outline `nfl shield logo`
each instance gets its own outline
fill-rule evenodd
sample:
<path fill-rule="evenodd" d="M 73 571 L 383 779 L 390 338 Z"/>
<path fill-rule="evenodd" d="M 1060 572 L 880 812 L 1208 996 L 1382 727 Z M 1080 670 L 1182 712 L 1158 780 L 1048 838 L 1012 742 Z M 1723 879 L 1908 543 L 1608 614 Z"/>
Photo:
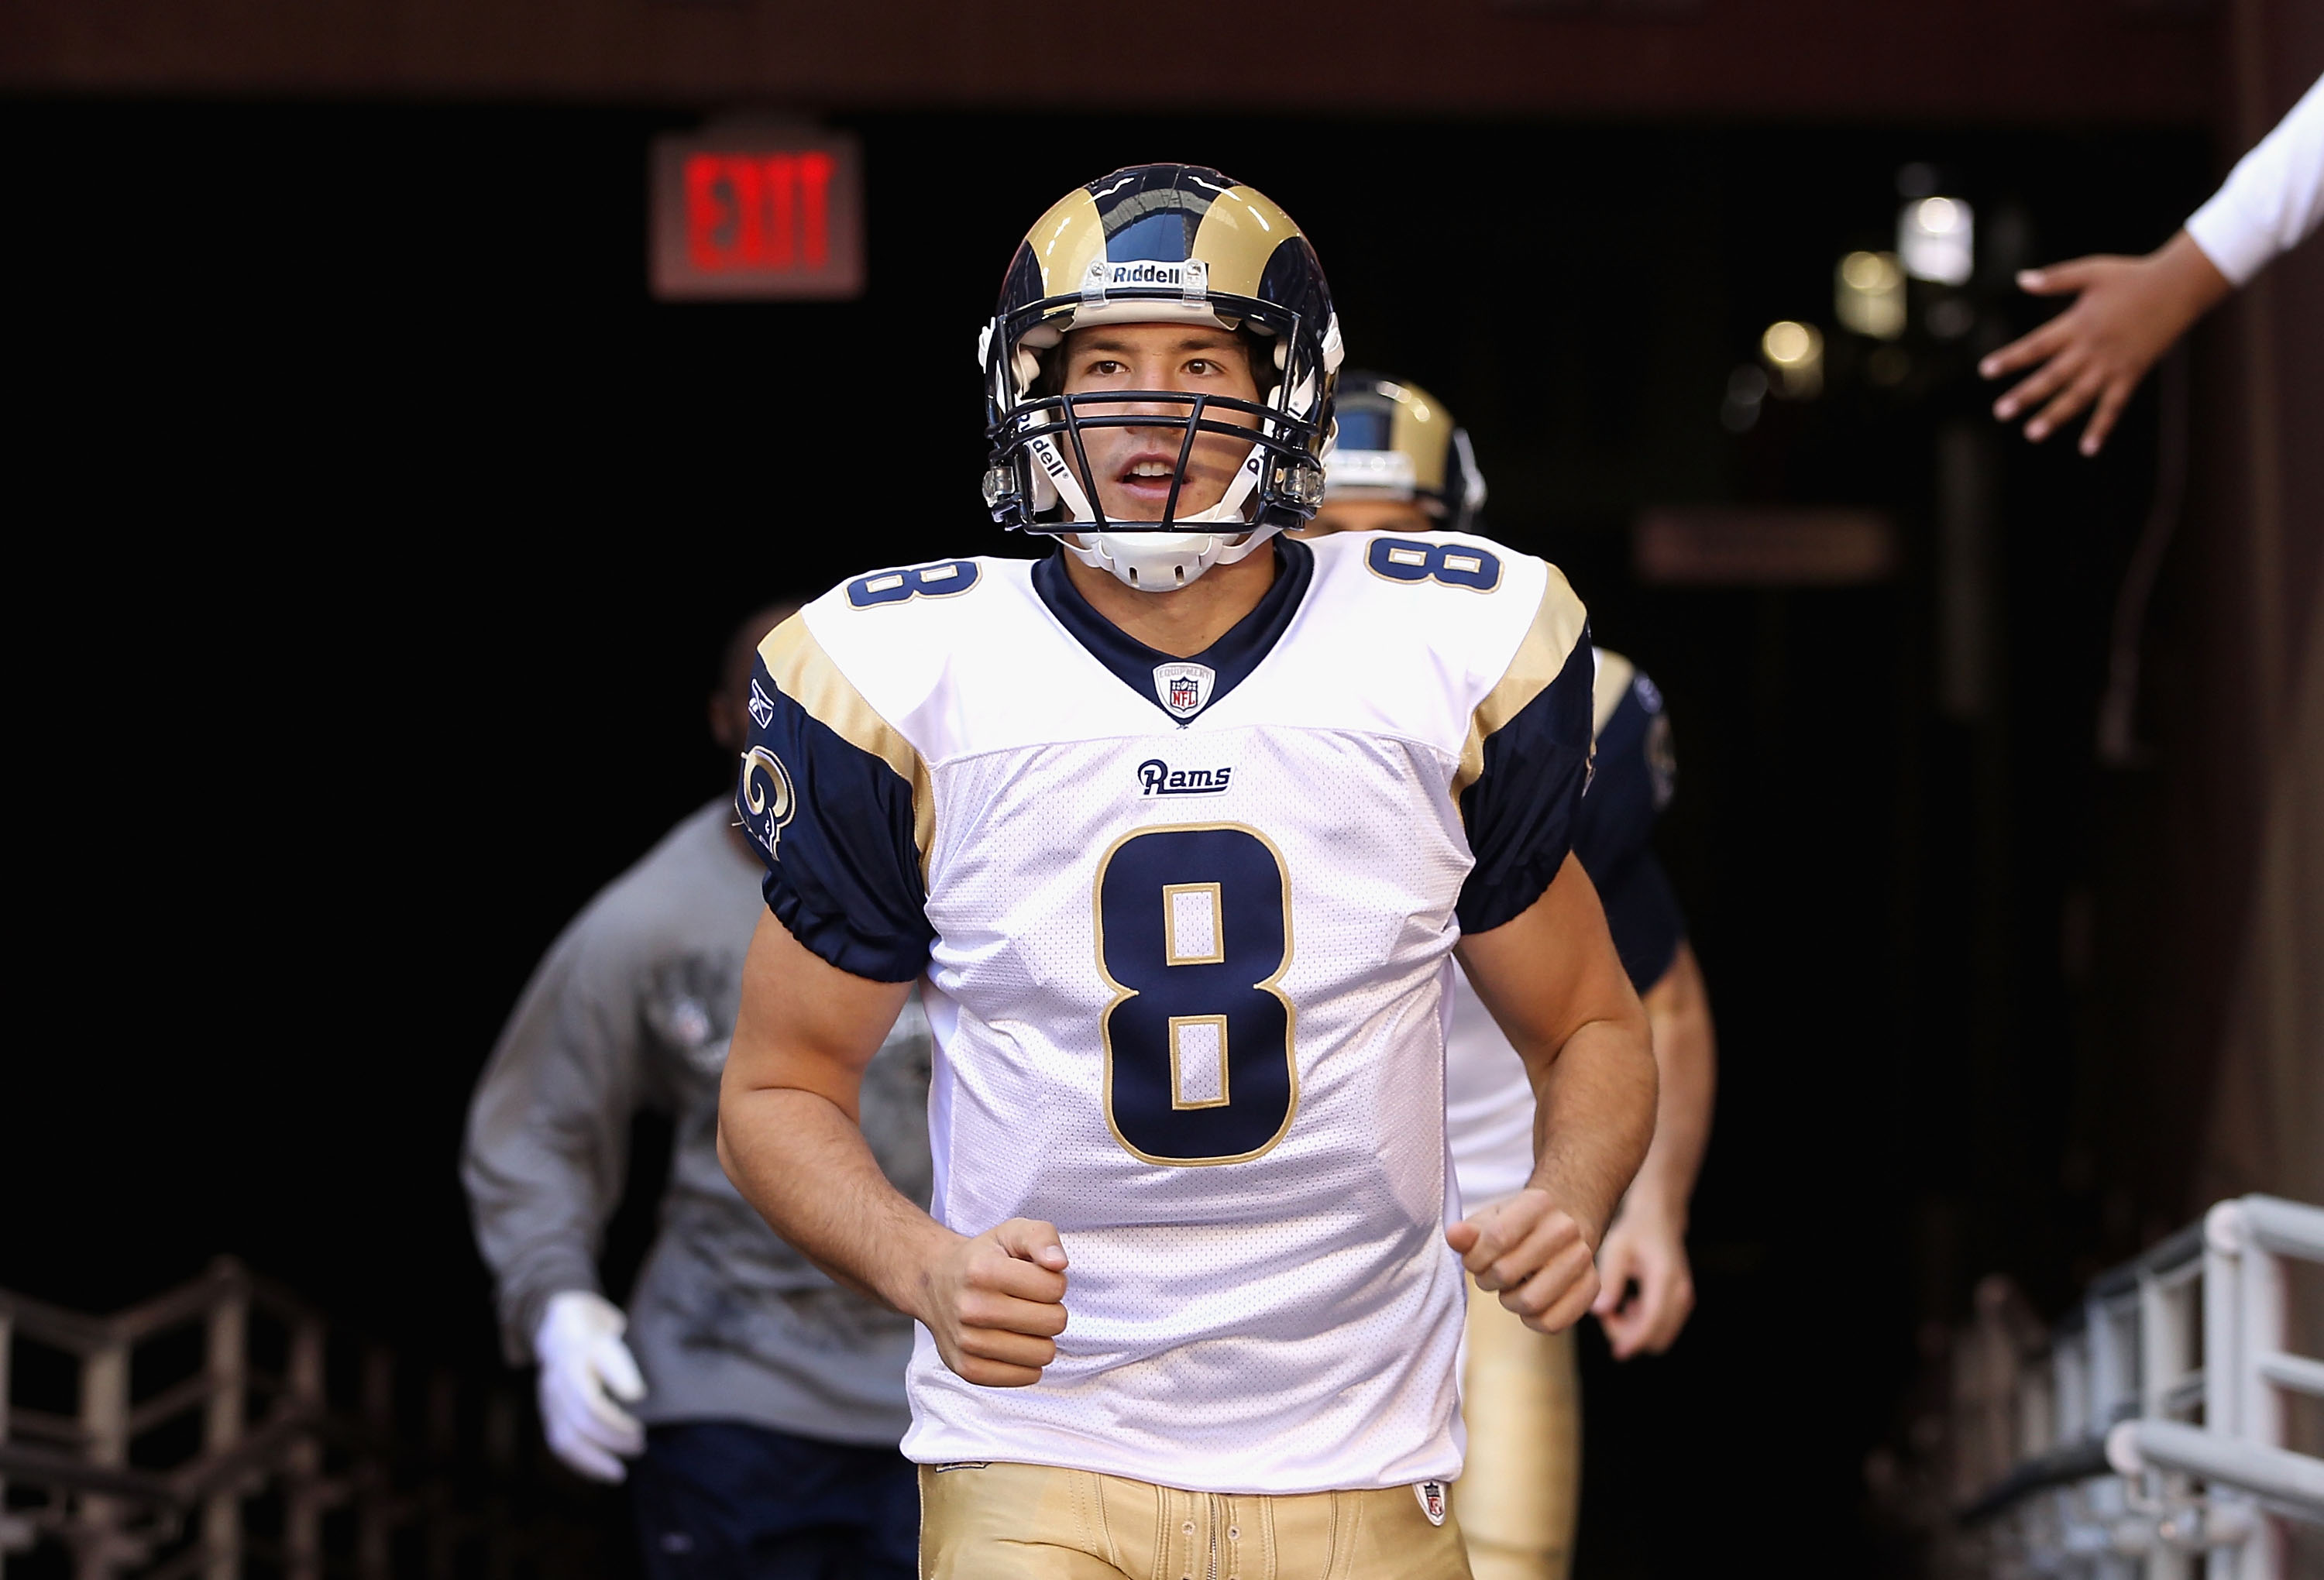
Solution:
<path fill-rule="evenodd" d="M 1207 666 L 1189 662 L 1176 662 L 1155 666 L 1154 675 L 1157 696 L 1167 712 L 1182 720 L 1191 719 L 1205 706 L 1214 685 L 1215 672 Z"/>
<path fill-rule="evenodd" d="M 1446 1516 L 1446 1484 L 1440 1481 L 1427 1481 L 1415 1484 L 1415 1491 L 1423 1511 L 1433 1526 L 1442 1526 Z"/>

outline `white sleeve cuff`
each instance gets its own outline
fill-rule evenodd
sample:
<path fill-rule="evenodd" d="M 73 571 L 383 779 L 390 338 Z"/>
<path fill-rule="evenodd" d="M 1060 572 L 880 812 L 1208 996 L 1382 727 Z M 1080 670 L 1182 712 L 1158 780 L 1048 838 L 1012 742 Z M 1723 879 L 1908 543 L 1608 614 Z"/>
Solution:
<path fill-rule="evenodd" d="M 2273 258 L 2279 250 L 2274 238 L 2264 228 L 2249 224 L 2233 207 L 2224 188 L 2190 216 L 2183 227 L 2207 258 L 2234 288 L 2241 288 Z"/>
<path fill-rule="evenodd" d="M 2319 78 L 2267 137 L 2243 157 L 2218 192 L 2187 220 L 2185 229 L 2209 259 L 2233 285 L 2242 287 L 2274 257 L 2299 244 L 2324 221 L 2324 79 Z"/>

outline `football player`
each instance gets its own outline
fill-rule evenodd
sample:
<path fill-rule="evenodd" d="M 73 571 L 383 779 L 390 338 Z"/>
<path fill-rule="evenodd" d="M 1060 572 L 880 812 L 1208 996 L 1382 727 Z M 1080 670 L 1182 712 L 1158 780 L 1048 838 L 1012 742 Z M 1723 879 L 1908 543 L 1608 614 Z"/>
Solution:
<path fill-rule="evenodd" d="M 1600 1248 L 1598 1313 L 1618 1358 L 1666 1350 L 1686 1321 L 1694 1300 L 1684 1240 L 1688 1200 L 1709 1132 L 1715 1074 L 1714 1040 L 1706 992 L 1677 904 L 1646 838 L 1673 790 L 1674 765 L 1660 692 L 1622 656 L 1599 650 L 1594 694 L 1595 769 L 1574 822 L 1573 850 L 1601 896 L 1613 940 L 1646 1011 L 1661 1082 L 1655 1139 Z M 1580 1484 L 1579 1385 L 1571 1334 L 1530 1331 L 1473 1286 L 1463 1391 L 1469 1453 L 1455 1498 L 1477 1580 L 1553 1580 L 1568 1573 Z M 1328 462 L 1325 500 L 1307 534 L 1375 530 L 1410 536 L 1472 529 L 1487 492 L 1467 435 L 1440 401 L 1412 382 L 1349 372 L 1337 390 L 1338 444 Z M 1534 1097 L 1522 1062 L 1465 979 L 1456 979 L 1446 1073 L 1449 1140 L 1463 1205 L 1481 1207 L 1522 1188 L 1530 1172 Z"/>
<path fill-rule="evenodd" d="M 1651 1136 L 1655 1075 L 1644 1017 L 1570 840 L 1590 755 L 1592 670 L 1583 610 L 1554 566 L 1473 537 L 1288 539 L 1318 502 L 1341 336 L 1316 255 L 1281 207 L 1212 169 L 1163 164 L 1122 170 L 1067 194 L 1026 235 L 981 345 L 991 451 L 983 491 L 994 520 L 1057 540 L 1047 559 L 954 558 L 853 579 L 765 641 L 737 803 L 770 869 L 721 1105 L 721 1144 L 737 1186 L 807 1255 L 919 1320 L 905 1453 L 922 1465 L 922 1575 L 960 1580 L 1121 1575 L 1434 1580 L 1469 1573 L 1444 1490 L 1461 1463 L 1455 1376 L 1468 1271 L 1529 1325 L 1566 1327 L 1596 1299 L 1595 1247 Z M 1443 1059 L 1447 955 L 1456 953 L 1526 1064 L 1541 1115 L 1526 1188 L 1464 1219 L 1444 1165 Z M 921 975 L 937 1046 L 930 1107 L 937 1184 L 925 1213 L 882 1178 L 855 1125 L 859 1074 Z"/>

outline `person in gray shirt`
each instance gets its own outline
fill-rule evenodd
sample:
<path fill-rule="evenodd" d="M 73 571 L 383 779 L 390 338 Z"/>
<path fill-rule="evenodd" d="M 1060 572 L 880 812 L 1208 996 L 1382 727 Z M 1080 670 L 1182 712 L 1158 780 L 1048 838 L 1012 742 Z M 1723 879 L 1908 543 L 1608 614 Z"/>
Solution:
<path fill-rule="evenodd" d="M 480 1249 L 494 1277 L 504 1350 L 512 1364 L 539 1364 L 542 1425 L 553 1452 L 578 1474 L 604 1482 L 630 1480 L 646 1569 L 652 1578 L 846 1576 L 902 1580 L 916 1571 L 917 1474 L 895 1449 L 909 1419 L 902 1382 L 913 1340 L 910 1319 L 833 1282 L 775 1235 L 730 1185 L 715 1153 L 717 1097 L 747 950 L 763 908 L 761 864 L 741 840 L 730 795 L 722 795 L 682 822 L 592 901 L 553 944 L 521 996 L 484 1070 L 470 1109 L 462 1170 Z M 925 1205 L 932 1180 L 926 1111 L 931 1039 L 916 998 L 873 1062 L 863 1091 L 863 1128 L 897 1188 Z M 657 1231 L 626 1313 L 602 1294 L 595 1261 L 603 1229 L 624 1190 L 632 1117 L 645 1108 L 674 1120 L 674 1154 Z M 751 654 L 789 606 L 761 611 L 736 631 L 711 711 L 714 735 L 739 754 L 746 727 Z"/>

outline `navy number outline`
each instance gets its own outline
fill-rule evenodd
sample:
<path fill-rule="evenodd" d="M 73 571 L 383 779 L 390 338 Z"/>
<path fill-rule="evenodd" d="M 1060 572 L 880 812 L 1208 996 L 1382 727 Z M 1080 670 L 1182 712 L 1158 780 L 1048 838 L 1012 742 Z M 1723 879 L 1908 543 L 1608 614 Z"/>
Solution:
<path fill-rule="evenodd" d="M 850 604 L 858 611 L 905 603 L 920 597 L 951 597 L 968 592 L 981 580 L 981 567 L 972 559 L 954 559 L 874 572 L 851 580 L 844 588 Z"/>
<path fill-rule="evenodd" d="M 1502 565 L 1499 556 L 1472 543 L 1453 544 L 1382 537 L 1372 541 L 1366 552 L 1367 569 L 1383 579 L 1408 584 L 1429 581 L 1480 592 L 1492 592 L 1500 583 Z M 1453 565 L 1449 561 L 1456 557 L 1475 562 L 1473 565 Z"/>
<path fill-rule="evenodd" d="M 1278 987 L 1294 960 L 1291 889 L 1283 854 L 1267 836 L 1244 823 L 1167 824 L 1133 830 L 1113 841 L 1098 861 L 1093 896 L 1096 967 L 1112 996 L 1101 1018 L 1103 1068 L 1102 1107 L 1116 1143 L 1142 1162 L 1176 1168 L 1251 1162 L 1271 1151 L 1287 1132 L 1299 1107 L 1296 1006 Z M 1193 1023 L 1216 1023 L 1222 1041 L 1224 1086 L 1219 1098 L 1189 1104 L 1179 1100 L 1171 1030 Z M 1165 914 L 1171 891 L 1213 890 L 1216 953 L 1195 960 L 1170 961 Z"/>

